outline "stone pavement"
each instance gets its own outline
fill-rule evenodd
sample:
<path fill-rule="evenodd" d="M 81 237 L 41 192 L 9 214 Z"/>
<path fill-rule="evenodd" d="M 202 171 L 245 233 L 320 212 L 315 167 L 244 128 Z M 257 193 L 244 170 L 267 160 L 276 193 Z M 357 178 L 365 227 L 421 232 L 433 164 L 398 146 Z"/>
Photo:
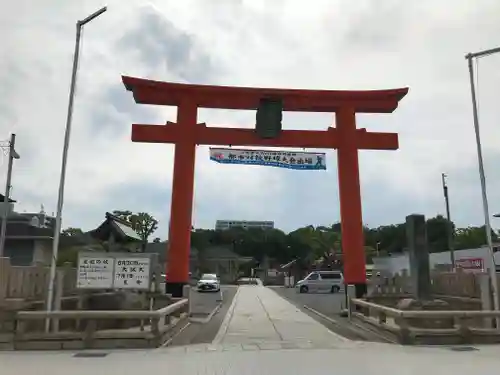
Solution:
<path fill-rule="evenodd" d="M 108 374 L 133 375 L 151 373 L 170 373 L 180 375 L 282 375 L 295 374 L 322 375 L 328 373 L 373 375 L 404 374 L 413 375 L 425 373 L 447 375 L 495 374 L 500 367 L 499 346 L 478 346 L 475 352 L 457 352 L 445 347 L 414 347 L 375 343 L 347 341 L 332 333 L 271 290 L 261 286 L 241 286 L 216 339 L 220 343 L 181 346 L 148 350 L 124 350 L 88 351 L 99 355 L 93 358 L 76 358 L 73 351 L 29 352 L 0 352 L 0 374 L 39 375 L 41 369 L 52 375 L 68 375 Z M 266 328 L 260 328 L 259 324 L 264 324 Z"/>
<path fill-rule="evenodd" d="M 239 289 L 225 318 L 213 342 L 214 345 L 229 345 L 284 346 L 291 345 L 300 347 L 309 345 L 317 346 L 322 344 L 327 347 L 335 346 L 351 347 L 352 342 L 332 332 L 273 291 L 261 285 L 257 286 L 243 285 Z"/>
<path fill-rule="evenodd" d="M 256 350 L 252 348 L 238 348 L 232 350 L 228 347 L 206 345 L 182 347 L 173 347 L 169 349 L 113 351 L 101 358 L 75 358 L 73 352 L 0 352 L 1 375 L 39 375 L 42 369 L 52 375 L 97 375 L 112 374 L 127 375 L 150 374 L 203 375 L 274 375 L 305 374 L 309 375 L 340 374 L 386 375 L 395 374 L 415 375 L 426 374 L 452 375 L 495 374 L 500 366 L 500 359 L 498 355 L 498 346 L 484 347 L 474 352 L 454 352 L 444 348 L 435 348 L 407 347 L 384 344 L 358 343 L 355 348 L 334 348 L 310 350 L 297 349 L 285 350 Z"/>

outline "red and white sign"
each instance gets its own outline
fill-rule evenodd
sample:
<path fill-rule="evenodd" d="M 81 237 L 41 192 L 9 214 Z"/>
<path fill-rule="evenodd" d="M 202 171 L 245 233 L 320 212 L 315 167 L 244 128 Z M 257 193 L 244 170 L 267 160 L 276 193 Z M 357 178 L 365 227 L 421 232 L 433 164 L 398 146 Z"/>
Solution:
<path fill-rule="evenodd" d="M 484 270 L 484 262 L 483 258 L 463 258 L 461 259 L 457 259 L 455 262 L 456 267 L 468 271 L 480 271 Z"/>

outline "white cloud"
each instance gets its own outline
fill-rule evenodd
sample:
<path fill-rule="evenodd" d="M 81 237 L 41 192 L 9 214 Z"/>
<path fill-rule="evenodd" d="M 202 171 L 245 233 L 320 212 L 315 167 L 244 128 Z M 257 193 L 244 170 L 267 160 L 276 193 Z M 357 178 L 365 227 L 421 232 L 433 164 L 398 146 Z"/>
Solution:
<path fill-rule="evenodd" d="M 157 235 L 167 236 L 173 153 L 172 145 L 135 144 L 130 141 L 131 123 L 162 123 L 175 120 L 175 109 L 138 106 L 121 83 L 121 74 L 184 82 L 256 86 L 331 89 L 377 89 L 409 86 L 411 91 L 392 115 L 359 115 L 358 125 L 372 131 L 400 132 L 400 151 L 362 152 L 360 158 L 365 221 L 372 226 L 403 220 L 407 214 L 418 211 L 430 215 L 443 211 L 440 172 L 448 172 L 453 216 L 460 225 L 481 224 L 482 216 L 467 67 L 464 56 L 467 52 L 499 46 L 498 1 L 486 0 L 471 2 L 463 0 L 406 2 L 396 1 L 314 1 L 314 5 L 297 0 L 261 1 L 128 1 L 108 1 L 109 11 L 85 27 L 67 178 L 64 225 L 95 227 L 107 209 L 128 208 L 150 211 L 162 221 Z M 2 4 L 0 19 L 0 95 L 0 138 L 7 139 L 11 131 L 18 135 L 17 147 L 22 158 L 14 163 L 13 194 L 19 201 L 19 209 L 34 210 L 43 202 L 49 211 L 55 210 L 76 21 L 102 6 L 101 1 L 74 2 L 21 0 Z M 211 226 L 218 217 L 273 219 L 286 230 L 309 222 L 326 223 L 338 220 L 338 200 L 335 152 L 328 151 L 329 170 L 324 173 L 291 172 L 267 168 L 222 166 L 208 162 L 208 147 L 200 146 L 197 153 L 194 225 Z M 500 80 L 500 55 L 479 60 L 479 92 L 482 130 L 491 210 L 500 210 L 500 176 L 497 172 L 500 111 L 497 104 Z M 255 114 L 247 112 L 200 110 L 199 119 L 209 124 L 250 127 Z M 324 128 L 334 123 L 333 116 L 322 114 L 285 114 L 285 128 Z M 5 164 L 0 173 L 5 176 Z"/>

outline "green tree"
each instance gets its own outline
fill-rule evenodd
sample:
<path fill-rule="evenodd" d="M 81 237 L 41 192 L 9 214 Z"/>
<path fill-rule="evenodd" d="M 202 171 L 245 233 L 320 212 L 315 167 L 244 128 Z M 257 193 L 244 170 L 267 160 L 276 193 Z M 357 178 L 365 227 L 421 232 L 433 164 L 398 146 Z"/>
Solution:
<path fill-rule="evenodd" d="M 132 224 L 132 228 L 138 233 L 144 243 L 147 243 L 149 236 L 157 230 L 158 226 L 158 221 L 154 217 L 147 213 L 143 212 L 139 212 L 139 213 L 131 215 L 129 220 Z"/>
<path fill-rule="evenodd" d="M 458 249 L 477 248 L 487 244 L 485 225 L 480 227 L 475 227 L 459 228 L 456 230 L 455 241 L 455 247 Z M 493 242 L 498 241 L 498 235 L 492 229 L 492 238 Z"/>
<path fill-rule="evenodd" d="M 277 229 L 270 230 L 237 228 L 221 231 L 198 229 L 193 229 L 191 235 L 191 244 L 202 253 L 204 249 L 210 246 L 226 246 L 242 256 L 251 256 L 259 263 L 266 257 L 274 259 L 282 264 L 297 259 L 300 266 L 307 268 L 314 263 L 324 266 L 330 266 L 341 259 L 342 243 L 341 226 L 339 222 L 332 225 L 315 227 L 311 225 L 298 228 L 287 234 Z M 406 249 L 406 223 L 392 224 L 374 228 L 364 227 L 365 251 L 367 262 L 371 262 L 372 258 L 378 254 L 382 255 L 400 253 Z M 427 219 L 427 233 L 430 252 L 444 251 L 448 249 L 447 231 L 448 221 L 441 215 Z M 459 249 L 480 247 L 486 243 L 484 227 L 455 228 L 455 223 L 451 223 L 454 232 L 455 248 Z M 491 233 L 494 241 L 498 241 L 498 233 Z"/>
<path fill-rule="evenodd" d="M 381 226 L 375 229 L 371 230 L 371 240 L 374 241 L 368 245 L 376 249 L 378 243 L 378 249 L 386 254 L 390 254 L 401 253 L 406 246 L 406 228 L 404 223 L 393 225 Z"/>
<path fill-rule="evenodd" d="M 144 244 L 146 244 L 150 236 L 157 230 L 158 226 L 158 222 L 153 216 L 148 213 L 144 212 L 134 213 L 129 210 L 115 210 L 111 213 L 115 216 L 121 219 L 129 222 L 134 230 L 140 237 Z"/>
<path fill-rule="evenodd" d="M 427 237 L 429 249 L 430 252 L 440 252 L 449 250 L 448 239 L 448 231 L 450 226 L 450 222 L 445 218 L 441 215 L 437 215 L 436 217 L 428 219 L 426 222 L 427 230 Z M 454 223 L 451 223 L 451 229 L 453 234 L 455 231 L 455 227 Z"/>
<path fill-rule="evenodd" d="M 61 231 L 61 235 L 64 236 L 68 237 L 72 237 L 76 236 L 83 235 L 83 231 L 79 228 L 69 227 Z"/>

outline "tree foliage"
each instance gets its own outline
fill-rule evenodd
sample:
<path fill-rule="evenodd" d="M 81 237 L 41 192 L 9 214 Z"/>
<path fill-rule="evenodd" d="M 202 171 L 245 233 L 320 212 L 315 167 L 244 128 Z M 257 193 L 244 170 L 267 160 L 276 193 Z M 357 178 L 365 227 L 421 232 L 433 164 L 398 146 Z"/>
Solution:
<path fill-rule="evenodd" d="M 266 258 L 271 258 L 283 264 L 295 259 L 301 264 L 308 265 L 314 262 L 324 265 L 341 264 L 342 260 L 342 236 L 340 223 L 335 223 L 329 226 L 319 226 L 315 227 L 311 225 L 299 228 L 287 234 L 278 229 L 248 229 L 238 228 L 222 231 L 192 228 L 191 235 L 191 246 L 197 249 L 202 258 L 206 248 L 213 246 L 224 246 L 243 256 L 253 257 L 258 264 Z M 430 252 L 448 251 L 448 231 L 451 226 L 453 237 L 453 242 L 455 249 L 477 248 L 486 244 L 486 234 L 484 226 L 478 227 L 456 228 L 454 223 L 450 223 L 442 215 L 427 219 L 427 233 Z M 406 247 L 406 227 L 403 223 L 372 228 L 364 227 L 365 253 L 368 261 L 377 254 L 382 255 L 402 253 Z M 126 210 L 115 210 L 113 214 L 131 223 L 133 228 L 146 243 L 151 235 L 155 232 L 158 226 L 158 221 L 148 213 L 142 212 L 136 213 Z M 83 232 L 78 228 L 67 228 L 61 233 L 65 236 L 75 236 Z M 492 231 L 492 238 L 494 242 L 498 241 L 498 233 Z M 152 242 L 160 242 L 160 238 L 156 237 Z"/>
<path fill-rule="evenodd" d="M 199 229 L 193 229 L 191 236 L 191 245 L 201 251 L 208 246 L 229 246 L 237 253 L 243 256 L 251 256 L 260 262 L 266 256 L 282 263 L 295 259 L 304 264 L 319 262 L 325 265 L 340 262 L 342 258 L 342 239 L 340 222 L 332 225 L 315 227 L 311 225 L 297 229 L 287 234 L 277 229 L 244 229 L 238 228 L 222 231 Z M 401 223 L 373 228 L 364 227 L 365 247 L 365 253 L 368 261 L 377 254 L 382 255 L 402 253 L 406 248 L 406 223 Z M 427 219 L 427 233 L 430 252 L 448 251 L 448 234 L 449 222 L 442 215 Z M 454 245 L 455 249 L 477 248 L 486 244 L 486 235 L 484 226 L 480 227 L 457 228 L 451 223 Z M 493 241 L 498 241 L 498 233 L 492 232 Z"/>
<path fill-rule="evenodd" d="M 128 210 L 116 210 L 111 213 L 116 216 L 123 220 L 130 222 L 134 230 L 141 238 L 144 243 L 146 243 L 151 235 L 157 230 L 158 226 L 158 222 L 153 216 L 148 213 L 144 212 L 133 213 Z"/>
<path fill-rule="evenodd" d="M 61 234 L 62 236 L 71 237 L 83 235 L 83 231 L 79 228 L 69 227 L 61 231 Z"/>

